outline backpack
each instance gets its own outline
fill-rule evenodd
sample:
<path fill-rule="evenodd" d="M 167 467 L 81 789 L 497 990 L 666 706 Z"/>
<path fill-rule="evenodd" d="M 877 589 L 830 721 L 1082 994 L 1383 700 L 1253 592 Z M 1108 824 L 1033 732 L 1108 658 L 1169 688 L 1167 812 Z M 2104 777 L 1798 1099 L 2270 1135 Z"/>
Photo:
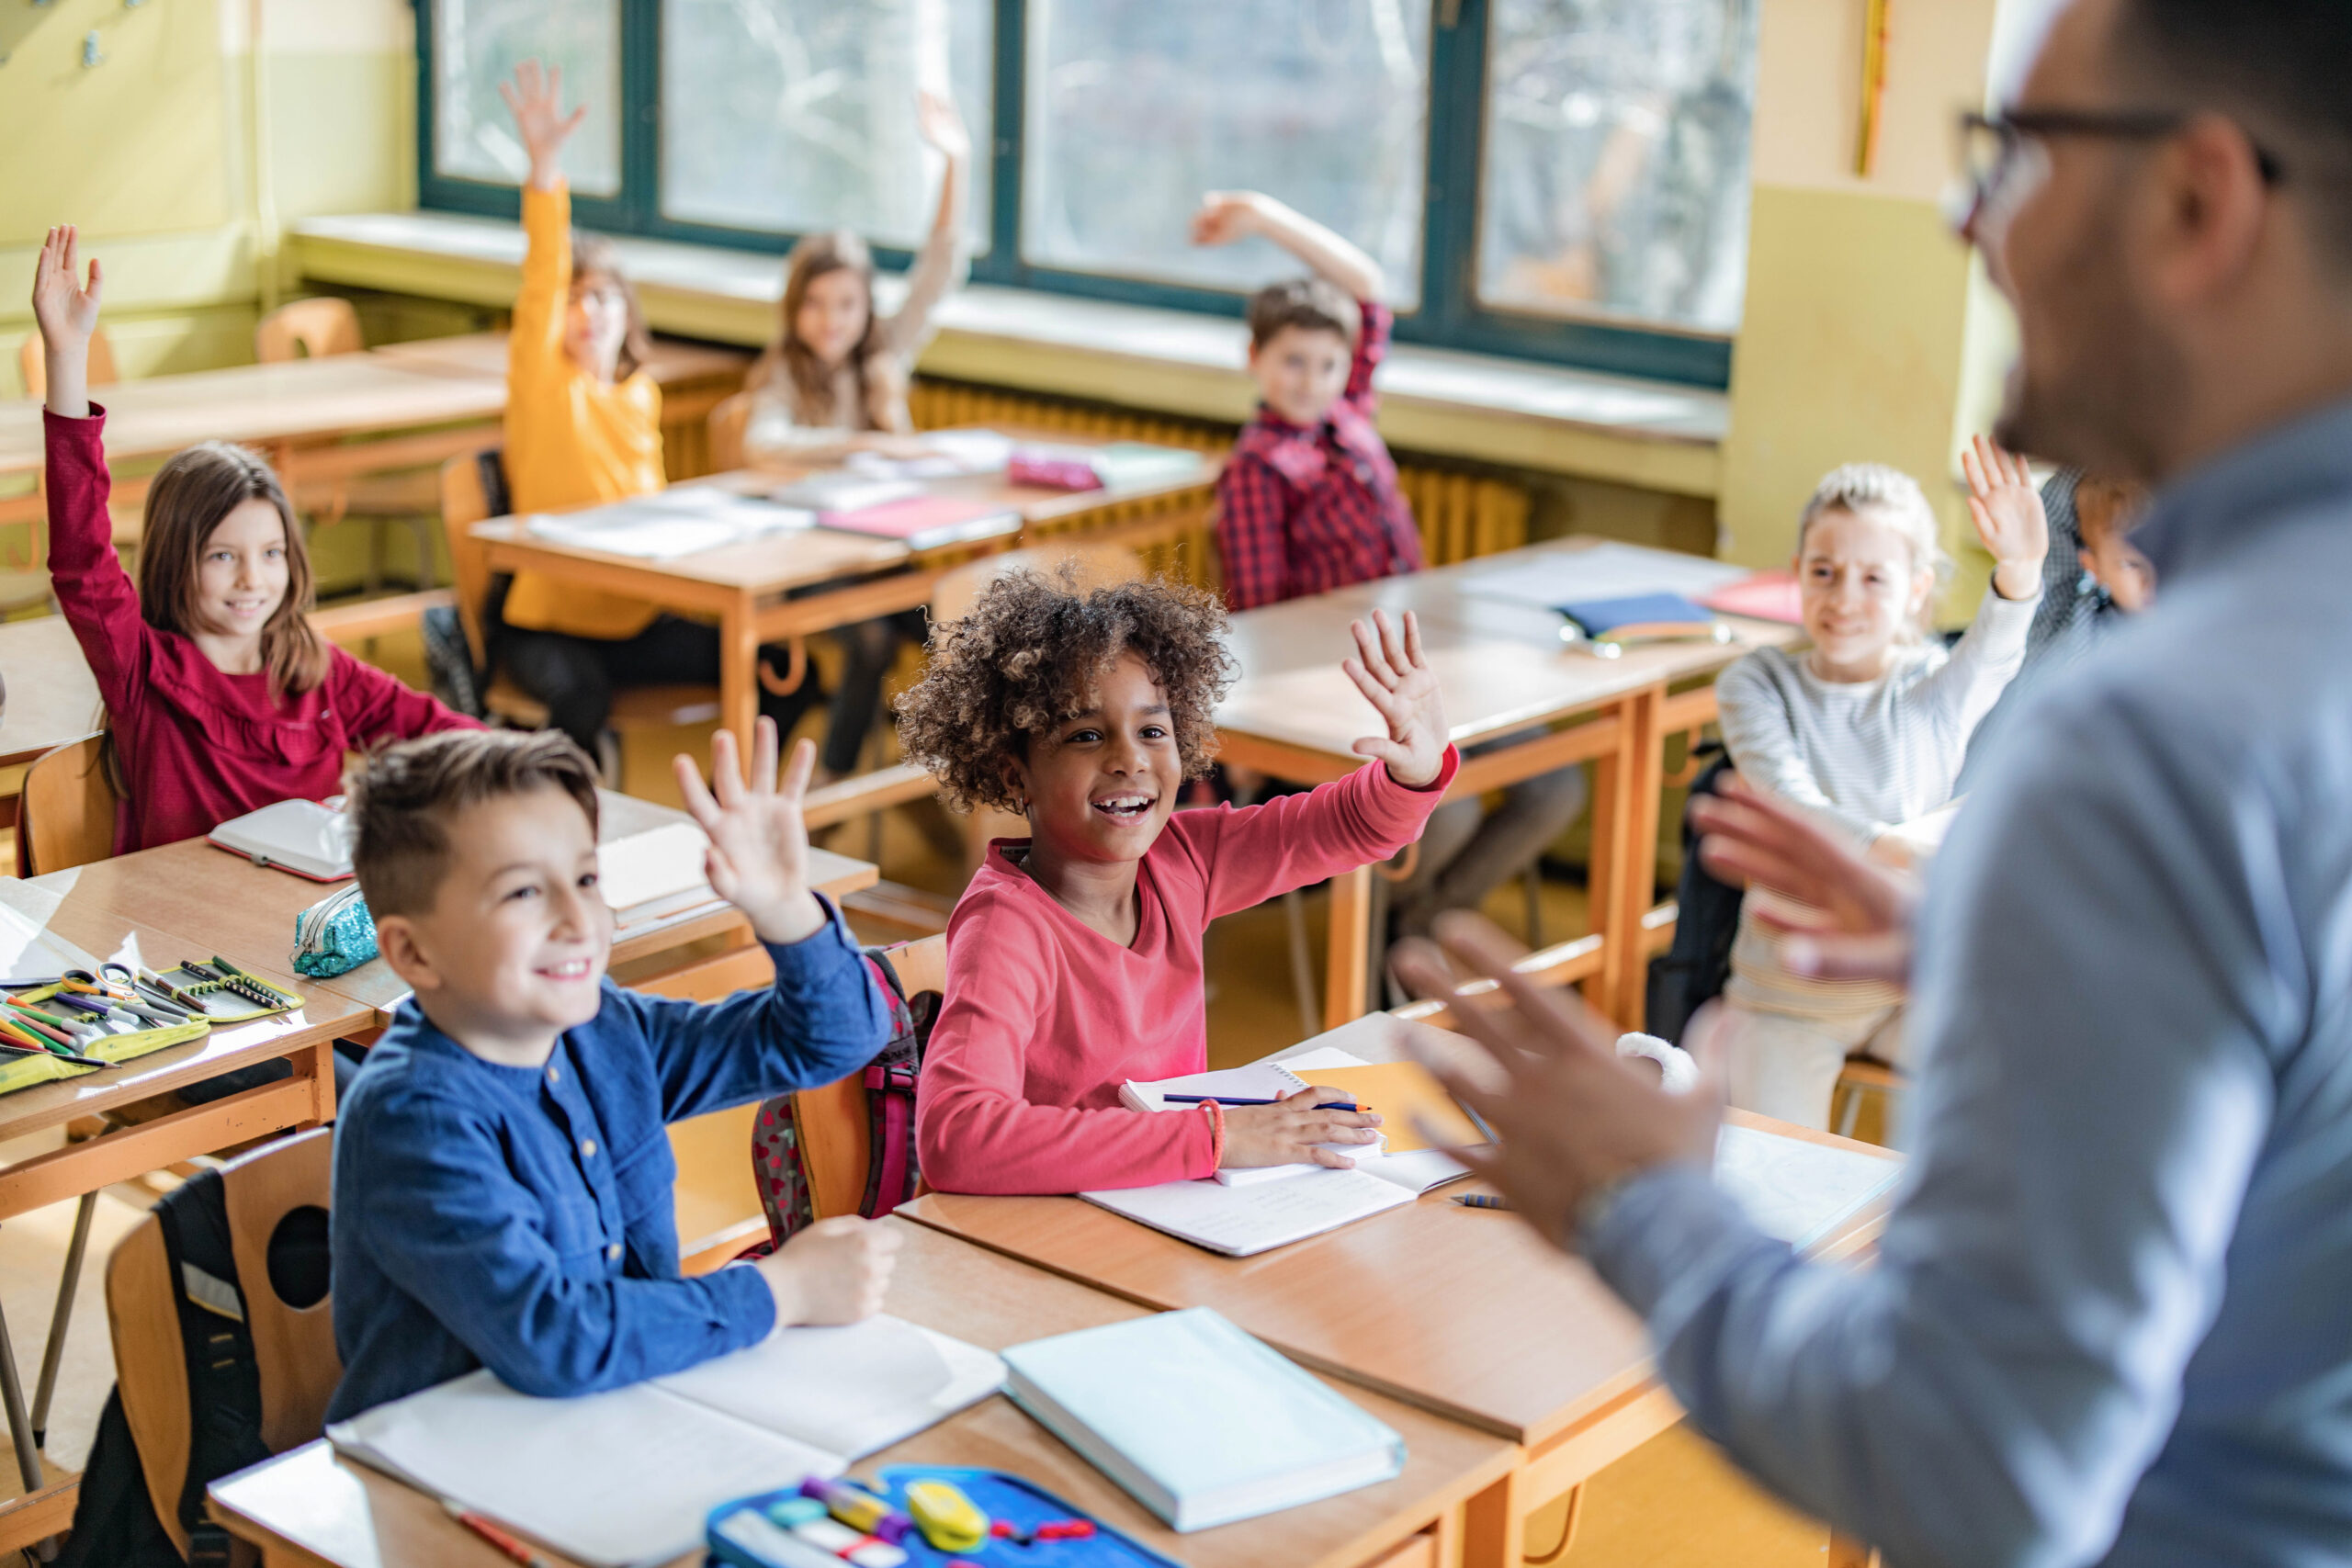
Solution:
<path fill-rule="evenodd" d="M 862 1072 L 867 1104 L 868 1177 L 857 1213 L 869 1219 L 883 1217 L 915 1195 L 920 1179 L 913 1117 L 921 1067 L 942 998 L 936 991 L 908 997 L 885 949 L 868 948 L 863 956 L 889 1010 L 892 1038 Z M 769 1239 L 746 1251 L 746 1257 L 770 1253 L 816 1219 L 794 1095 L 785 1094 L 762 1102 L 755 1116 L 752 1138 L 753 1174 L 769 1225 Z"/>
<path fill-rule="evenodd" d="M 1700 862 L 1698 839 L 1686 809 L 1681 829 L 1684 856 L 1677 891 L 1677 920 L 1669 951 L 1652 960 L 1647 970 L 1645 1028 L 1653 1035 L 1679 1044 L 1690 1021 L 1703 1004 L 1723 993 L 1726 982 L 1745 892 L 1714 878 Z M 1733 765 L 1727 756 L 1720 756 L 1696 778 L 1689 794 L 1691 799 L 1716 793 L 1717 783 Z"/>
<path fill-rule="evenodd" d="M 205 1490 L 212 1481 L 272 1457 L 262 1435 L 262 1401 L 258 1367 L 232 1245 L 223 1181 L 217 1170 L 202 1170 L 159 1201 L 156 1210 L 179 1328 L 190 1420 L 186 1472 L 175 1513 L 191 1545 L 187 1564 L 225 1568 L 231 1561 L 232 1537 L 205 1515 Z M 70 1538 L 53 1568 L 184 1568 L 179 1551 L 155 1512 L 141 1462 L 117 1390 L 110 1393 L 81 1483 Z M 324 1299 L 331 1278 L 324 1211 L 297 1209 L 269 1243 L 268 1269 L 279 1295 L 296 1305 Z"/>

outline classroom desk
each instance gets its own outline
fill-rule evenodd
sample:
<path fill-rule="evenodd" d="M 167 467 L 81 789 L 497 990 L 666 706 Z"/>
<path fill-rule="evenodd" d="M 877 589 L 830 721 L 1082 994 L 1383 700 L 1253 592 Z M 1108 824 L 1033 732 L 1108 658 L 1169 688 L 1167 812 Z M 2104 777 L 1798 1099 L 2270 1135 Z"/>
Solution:
<path fill-rule="evenodd" d="M 1236 1260 L 1189 1245 L 1069 1197 L 1020 1198 L 929 1193 L 897 1211 L 903 1216 L 1157 1309 L 1210 1305 L 1303 1364 L 1511 1440 L 1522 1456 L 1509 1483 L 1475 1502 L 1465 1523 L 1471 1562 L 1519 1563 L 1526 1517 L 1681 1418 L 1680 1409 L 1655 1374 L 1642 1325 L 1583 1263 L 1549 1247 L 1510 1216 L 1465 1209 L 1450 1201 L 1459 1187 L 1442 1187 L 1413 1203 L 1271 1252 Z M 1280 1055 L 1337 1044 L 1369 1061 L 1395 1060 L 1416 1036 L 1449 1052 L 1473 1049 L 1454 1036 L 1384 1014 L 1373 1014 Z M 1814 1256 L 1845 1258 L 1866 1247 L 1882 1229 L 1890 1200 L 1881 1200 L 1843 1225 Z M 1891 1152 L 1732 1111 L 1732 1122 L 1889 1159 Z"/>
<path fill-rule="evenodd" d="M 974 554 L 1009 547 L 1022 537 L 1080 526 L 1096 514 L 1133 510 L 1136 502 L 1164 502 L 1155 514 L 1114 526 L 1085 527 L 1090 541 L 1155 543 L 1206 522 L 1222 458 L 1203 453 L 1193 473 L 1170 480 L 1113 491 L 1068 491 L 1011 483 L 1001 474 L 925 480 L 931 493 L 997 501 L 1020 516 L 1021 526 L 994 540 L 970 541 L 916 553 L 900 543 L 819 528 L 791 532 L 667 560 L 622 556 L 541 538 L 516 517 L 492 519 L 472 528 L 492 571 L 530 571 L 578 587 L 618 592 L 720 626 L 722 723 L 748 741 L 756 716 L 755 661 L 759 646 L 928 604 L 940 578 Z M 771 491 L 813 469 L 738 470 L 699 480 L 751 493 Z M 1089 444 L 1059 432 L 1038 434 L 1057 445 Z"/>
<path fill-rule="evenodd" d="M 1440 679 L 1453 740 L 1463 746 L 1527 731 L 1526 739 L 1466 760 L 1446 798 L 1460 800 L 1572 763 L 1598 761 L 1598 785 L 1591 808 L 1590 929 L 1600 939 L 1589 958 L 1589 1000 L 1628 1028 L 1640 1027 L 1648 951 L 1643 925 L 1655 899 L 1653 873 L 1667 736 L 1700 728 L 1715 716 L 1712 683 L 1669 695 L 1670 686 L 1708 677 L 1751 648 L 1794 640 L 1796 627 L 1726 616 L 1736 642 L 1652 644 L 1607 660 L 1561 644 L 1557 613 L 1463 592 L 1465 578 L 1591 547 L 1602 541 L 1579 536 L 1249 611 L 1234 617 L 1232 647 L 1243 672 L 1216 714 L 1223 760 L 1306 784 L 1341 777 L 1363 765 L 1351 743 L 1379 727 L 1376 715 L 1338 666 L 1352 648 L 1348 624 L 1380 608 L 1395 619 L 1409 609 L 1419 616 L 1426 652 Z M 1324 1023 L 1335 1028 L 1365 1010 L 1371 867 L 1333 878 Z"/>
<path fill-rule="evenodd" d="M 6 682 L 6 706 L 0 710 L 0 768 L 27 764 L 52 748 L 81 738 L 96 728 L 101 705 L 94 677 L 67 622 L 60 615 L 44 616 L 0 625 L 0 681 Z"/>
<path fill-rule="evenodd" d="M 1342 1388 L 1339 1391 L 1396 1429 L 1408 1442 L 1408 1465 L 1397 1478 L 1375 1487 L 1212 1530 L 1177 1536 L 1001 1395 L 854 1465 L 858 1477 L 897 1463 L 980 1466 L 1017 1472 L 1192 1568 L 1433 1568 L 1453 1562 L 1463 1511 L 1472 1499 L 1507 1484 L 1513 1455 L 1511 1444 L 1382 1396 Z M 425 1564 L 489 1568 L 503 1560 L 453 1524 L 425 1495 L 337 1456 L 322 1440 L 215 1483 L 209 1493 L 211 1517 L 261 1551 L 269 1568 L 410 1568 Z M 886 1310 L 991 1349 L 1142 1314 L 1137 1306 L 923 1228 L 888 1220 L 907 1236 Z M 689 1552 L 673 1568 L 700 1561 Z"/>
<path fill-rule="evenodd" d="M 306 998 L 293 1012 L 212 1029 L 205 1037 L 114 1067 L 0 1096 L 0 1142 L 110 1111 L 220 1074 L 284 1057 L 293 1065 L 290 1077 L 0 1166 L 0 1221 L 264 1135 L 318 1125 L 334 1116 L 333 1041 L 369 1022 L 368 1010 L 288 974 L 282 963 L 255 963 L 254 973 Z M 26 882 L 0 877 L 0 903 L 91 956 L 166 968 L 192 953 L 191 944 L 128 916 L 64 902 Z M 28 1544 L 62 1530 L 70 1521 L 78 1480 L 69 1474 L 44 1476 L 6 1323 L 0 1321 L 0 1390 L 25 1491 L 0 1504 L 0 1551 Z M 78 1222 L 54 1322 L 69 1317 L 86 1235 L 86 1214 Z"/>
<path fill-rule="evenodd" d="M 477 333 L 326 357 L 155 377 L 93 389 L 108 414 L 105 443 L 110 465 L 162 457 L 205 439 L 222 439 L 262 448 L 289 490 L 300 484 L 434 464 L 483 445 L 483 427 L 502 420 L 506 401 L 504 337 Z M 665 389 L 664 423 L 698 421 L 739 382 L 748 353 L 658 339 L 648 369 Z M 40 402 L 33 399 L 0 400 L 0 478 L 40 473 L 44 460 Z M 37 494 L 0 502 L 0 523 L 40 514 L 41 502 Z M 118 500 L 128 499 L 138 486 L 118 486 Z M 348 442 L 359 435 L 387 439 Z"/>
<path fill-rule="evenodd" d="M 29 884 L 59 893 L 72 906 L 137 916 L 153 927 L 178 934 L 194 955 L 219 953 L 243 967 L 286 969 L 290 965 L 295 916 L 334 889 L 286 873 L 256 865 L 198 838 L 37 877 Z M 715 898 L 617 932 L 610 962 L 618 966 L 715 937 L 728 937 L 727 947 L 746 945 L 752 941 L 748 920 L 733 907 Z M 371 1014 L 362 1030 L 383 1027 L 409 989 L 379 956 L 341 976 L 305 980 L 300 989 L 336 996 Z M 681 811 L 609 791 L 600 791 L 599 842 L 616 842 L 689 818 Z M 879 870 L 868 862 L 811 849 L 812 886 L 833 898 L 875 885 Z"/>

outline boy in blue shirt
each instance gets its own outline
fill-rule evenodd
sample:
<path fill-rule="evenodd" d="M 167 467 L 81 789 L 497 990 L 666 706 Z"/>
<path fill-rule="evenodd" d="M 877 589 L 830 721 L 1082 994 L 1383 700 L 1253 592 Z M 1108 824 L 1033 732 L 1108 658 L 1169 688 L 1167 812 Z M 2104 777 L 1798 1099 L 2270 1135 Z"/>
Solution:
<path fill-rule="evenodd" d="M 845 1077 L 887 1043 L 889 1014 L 838 913 L 809 889 L 800 804 L 815 755 L 804 740 L 779 784 L 775 730 L 762 719 L 748 783 L 725 730 L 714 740 L 714 796 L 687 758 L 677 768 L 690 808 L 711 839 L 707 863 L 713 888 L 742 910 L 775 964 L 774 987 L 702 1006 L 627 991 L 605 976 L 613 921 L 597 888 L 595 777 L 586 758 L 560 732 L 455 731 L 393 747 L 361 762 L 350 782 L 355 863 L 388 963 L 414 989 L 357 1077 L 336 1127 L 332 1224 L 336 1338 L 345 1371 L 327 1412 L 332 1421 L 485 1366 L 519 1392 L 561 1397 L 620 1386 L 757 1343 L 781 1324 L 852 1322 L 878 1309 L 898 1236 L 854 1217 L 821 1222 L 757 1263 L 681 1279 L 665 1122 Z"/>

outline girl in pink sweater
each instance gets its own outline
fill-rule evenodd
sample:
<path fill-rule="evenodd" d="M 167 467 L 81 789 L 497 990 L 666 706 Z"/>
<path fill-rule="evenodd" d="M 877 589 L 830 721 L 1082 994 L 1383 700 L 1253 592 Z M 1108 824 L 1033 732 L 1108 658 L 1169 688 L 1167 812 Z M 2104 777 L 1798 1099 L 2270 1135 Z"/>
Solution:
<path fill-rule="evenodd" d="M 950 919 L 945 998 L 927 1054 L 916 1121 L 921 1169 L 933 1187 L 965 1192 L 1055 1194 L 1207 1177 L 1220 1168 L 1352 1162 L 1317 1145 L 1373 1142 L 1376 1116 L 1314 1108 L 1333 1092 L 1310 1089 L 1278 1105 L 1139 1113 L 1118 1104 L 1120 1083 L 1195 1073 L 1206 1066 L 1202 938 L 1212 919 L 1394 853 L 1414 840 L 1459 766 L 1415 622 L 1353 626 L 1358 650 L 1343 666 L 1386 727 L 1353 748 L 1374 761 L 1350 777 L 1258 807 L 1172 812 L 1182 783 L 1205 772 L 1214 748 L 1213 709 L 1231 678 L 1216 597 L 1162 581 L 1080 591 L 1024 572 L 996 582 L 967 615 L 935 633 L 930 673 L 901 703 L 900 732 L 908 756 L 931 770 L 954 805 L 983 803 L 1026 815 L 1032 837 L 996 840 Z"/>

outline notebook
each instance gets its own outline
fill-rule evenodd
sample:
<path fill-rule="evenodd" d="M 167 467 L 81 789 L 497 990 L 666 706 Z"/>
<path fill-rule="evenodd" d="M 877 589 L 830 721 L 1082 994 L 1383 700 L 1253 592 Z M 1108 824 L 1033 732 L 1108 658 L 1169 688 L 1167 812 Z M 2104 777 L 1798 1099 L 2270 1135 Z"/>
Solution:
<path fill-rule="evenodd" d="M 709 841 L 700 828 L 692 822 L 673 822 L 642 834 L 599 846 L 597 852 L 599 888 L 621 928 L 641 924 L 711 900 L 716 897 L 707 881 L 705 859 Z"/>
<path fill-rule="evenodd" d="M 1647 593 L 1604 599 L 1565 602 L 1555 607 L 1587 637 L 1621 643 L 1690 638 L 1724 641 L 1729 633 L 1706 608 L 1678 593 Z"/>
<path fill-rule="evenodd" d="M 716 485 L 684 485 L 578 513 L 532 515 L 525 525 L 532 535 L 559 544 L 640 559 L 672 559 L 808 526 L 815 520 L 812 508 L 775 504 L 772 500 L 742 495 Z"/>
<path fill-rule="evenodd" d="M 1391 1479 L 1402 1471 L 1407 1450 L 1400 1435 L 1213 1311 L 1192 1307 L 1017 1345 L 1004 1352 L 1009 1395 L 1066 1443 L 1180 1533 L 1204 1529 L 1301 1505 Z"/>
<path fill-rule="evenodd" d="M 1758 1228 L 1802 1252 L 1816 1245 L 1894 1187 L 1903 1172 L 1901 1161 L 1728 1123 L 1719 1130 L 1713 1171 L 1715 1186 L 1736 1199 Z"/>
<path fill-rule="evenodd" d="M 280 801 L 218 825 L 208 836 L 208 841 L 250 859 L 256 864 L 279 869 L 317 882 L 336 882 L 355 875 L 350 853 L 347 821 L 342 813 L 310 799 Z"/>
<path fill-rule="evenodd" d="M 925 494 L 852 511 L 820 511 L 817 517 L 823 527 L 902 542 L 911 550 L 926 550 L 1018 531 L 1022 525 L 1021 514 L 995 501 Z"/>
<path fill-rule="evenodd" d="M 817 513 L 846 513 L 856 512 L 922 495 L 922 486 L 904 478 L 880 477 L 861 473 L 835 471 L 812 475 L 770 491 L 770 501 L 789 506 L 804 507 Z"/>
<path fill-rule="evenodd" d="M 1703 557 L 1609 541 L 1575 550 L 1546 549 L 1514 553 L 1466 570 L 1455 581 L 1461 592 L 1550 609 L 1568 602 L 1594 601 L 1649 593 L 1672 593 L 1696 599 L 1751 575 L 1749 569 Z"/>
<path fill-rule="evenodd" d="M 590 1568 L 662 1562 L 700 1547 L 707 1511 L 730 1499 L 846 1471 L 850 1464 L 986 1397 L 1002 1385 L 1004 1364 L 986 1350 L 886 1315 L 847 1327 L 783 1328 L 757 1346 L 628 1388 L 574 1399 L 540 1399 L 513 1392 L 485 1369 L 378 1407 L 326 1429 L 335 1449 L 438 1497 L 457 1501 Z"/>

